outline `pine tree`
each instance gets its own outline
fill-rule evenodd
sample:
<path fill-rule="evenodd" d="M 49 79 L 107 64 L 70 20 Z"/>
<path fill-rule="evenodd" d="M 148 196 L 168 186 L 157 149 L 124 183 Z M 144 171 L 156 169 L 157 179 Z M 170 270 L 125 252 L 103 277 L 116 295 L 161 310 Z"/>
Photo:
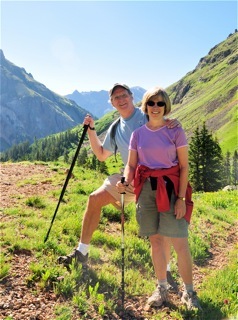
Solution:
<path fill-rule="evenodd" d="M 201 146 L 201 140 L 199 128 L 197 127 L 191 140 L 189 147 L 190 152 L 189 153 L 189 164 L 190 170 L 189 175 L 189 179 L 193 186 L 194 190 L 198 191 L 203 189 L 202 188 L 202 184 L 201 167 L 201 161 L 202 163 L 201 157 L 202 153 L 201 152 L 202 147 Z"/>
<path fill-rule="evenodd" d="M 235 151 L 233 157 L 232 169 L 231 172 L 232 170 L 231 176 L 231 180 L 233 185 L 237 186 L 238 178 L 238 154 L 236 150 Z"/>
<path fill-rule="evenodd" d="M 64 161 L 65 163 L 69 163 L 69 154 L 66 148 L 64 151 Z"/>
<path fill-rule="evenodd" d="M 231 185 L 231 159 L 230 157 L 231 155 L 229 151 L 227 151 L 226 156 L 224 162 L 224 185 Z"/>
<path fill-rule="evenodd" d="M 91 169 L 96 170 L 97 168 L 97 161 L 98 161 L 95 155 L 93 153 L 91 164 Z"/>
<path fill-rule="evenodd" d="M 191 139 L 189 156 L 190 174 L 189 178 L 192 185 L 195 191 L 202 191 L 206 192 L 211 191 L 216 191 L 220 189 L 222 185 L 222 172 L 223 168 L 222 163 L 222 153 L 221 149 L 217 140 L 213 138 L 211 133 L 209 133 L 204 122 L 201 130 L 197 127 L 194 135 Z"/>
<path fill-rule="evenodd" d="M 87 150 L 86 148 L 83 148 L 79 154 L 78 158 L 77 163 L 78 166 L 86 164 L 88 159 Z"/>
<path fill-rule="evenodd" d="M 103 162 L 99 162 L 98 167 L 99 172 L 102 173 L 106 174 L 107 176 L 109 174 L 108 171 L 107 165 L 106 165 L 105 161 L 101 161 Z"/>

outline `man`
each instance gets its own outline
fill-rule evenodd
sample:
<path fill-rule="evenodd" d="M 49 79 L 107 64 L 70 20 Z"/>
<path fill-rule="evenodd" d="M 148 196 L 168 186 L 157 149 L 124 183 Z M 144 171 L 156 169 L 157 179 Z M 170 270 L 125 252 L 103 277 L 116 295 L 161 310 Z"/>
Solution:
<path fill-rule="evenodd" d="M 99 161 L 104 161 L 115 152 L 115 144 L 116 142 L 117 149 L 120 153 L 124 164 L 127 164 L 129 140 L 133 131 L 147 122 L 147 117 L 140 109 L 135 107 L 133 101 L 133 95 L 128 85 L 116 83 L 109 92 L 110 99 L 112 106 L 120 113 L 120 120 L 116 128 L 114 140 L 111 133 L 113 127 L 113 123 L 109 128 L 103 143 L 99 139 L 95 130 L 93 118 L 89 115 L 86 116 L 84 120 L 84 124 L 89 125 L 87 133 L 90 141 L 91 148 Z M 87 204 L 83 219 L 80 240 L 77 248 L 70 254 L 66 256 L 62 256 L 58 258 L 58 262 L 67 266 L 72 263 L 73 259 L 84 267 L 87 265 L 89 247 L 92 236 L 99 224 L 101 211 L 102 207 L 111 204 L 120 209 L 120 195 L 116 187 L 116 183 L 121 178 L 120 174 L 114 174 L 114 175 L 107 177 L 101 187 L 90 194 Z M 133 186 L 129 185 L 126 189 L 125 200 L 125 205 L 135 201 L 135 196 L 133 190 Z M 177 290 L 176 286 L 169 270 L 167 273 L 168 281 L 175 290 Z M 179 124 L 177 120 L 172 121 L 168 121 L 167 127 L 171 128 Z M 170 244 L 168 242 L 166 252 L 166 260 L 169 261 L 170 257 Z"/>

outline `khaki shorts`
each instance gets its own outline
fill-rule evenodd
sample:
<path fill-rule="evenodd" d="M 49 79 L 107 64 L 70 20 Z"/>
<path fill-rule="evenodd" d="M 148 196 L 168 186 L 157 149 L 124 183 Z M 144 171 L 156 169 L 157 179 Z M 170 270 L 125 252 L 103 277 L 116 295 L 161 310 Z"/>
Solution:
<path fill-rule="evenodd" d="M 103 188 L 108 192 L 115 198 L 115 202 L 113 205 L 117 208 L 121 208 L 121 195 L 118 191 L 116 187 L 116 183 L 121 180 L 121 175 L 119 174 L 113 174 L 105 179 L 103 184 L 102 187 Z M 126 187 L 126 193 L 124 197 L 124 204 L 127 205 L 132 202 L 135 202 L 135 198 L 134 189 L 132 185 L 128 185 L 130 186 Z"/>
<path fill-rule="evenodd" d="M 174 193 L 172 193 L 170 205 L 170 210 L 166 212 L 158 212 L 156 204 L 156 190 L 152 192 L 150 181 L 146 180 L 144 184 L 136 207 L 136 215 L 137 221 L 139 225 L 139 235 L 143 237 L 153 236 L 151 235 L 159 234 L 163 236 L 174 238 L 188 238 L 188 222 L 184 218 L 180 219 L 176 219 L 176 217 L 174 214 L 174 206 L 176 199 Z"/>

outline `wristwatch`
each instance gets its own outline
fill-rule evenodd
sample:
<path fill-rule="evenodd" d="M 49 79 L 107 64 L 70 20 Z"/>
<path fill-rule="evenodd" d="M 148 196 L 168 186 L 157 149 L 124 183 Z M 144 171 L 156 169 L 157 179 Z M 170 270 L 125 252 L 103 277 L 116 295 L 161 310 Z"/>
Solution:
<path fill-rule="evenodd" d="M 184 201 L 185 201 L 185 197 L 182 197 L 178 196 L 177 199 Z"/>
<path fill-rule="evenodd" d="M 95 127 L 91 127 L 89 126 L 90 131 L 91 130 L 95 130 Z"/>

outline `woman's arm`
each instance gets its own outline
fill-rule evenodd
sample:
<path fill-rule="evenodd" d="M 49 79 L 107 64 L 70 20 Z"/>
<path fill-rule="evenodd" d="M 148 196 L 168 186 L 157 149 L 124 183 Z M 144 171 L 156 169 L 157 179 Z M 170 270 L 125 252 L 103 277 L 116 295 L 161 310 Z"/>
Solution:
<path fill-rule="evenodd" d="M 118 181 L 116 185 L 118 189 L 118 192 L 121 193 L 125 192 L 125 187 L 130 184 L 133 180 L 134 179 L 135 171 L 137 166 L 138 158 L 137 151 L 133 150 L 129 150 L 128 160 L 126 165 L 125 168 L 123 176 L 125 177 L 125 181 L 122 185 L 121 181 Z"/>
<path fill-rule="evenodd" d="M 188 174 L 189 170 L 188 159 L 188 147 L 182 147 L 177 149 L 177 153 L 179 162 L 180 169 L 179 188 L 178 197 L 175 204 L 175 211 L 176 219 L 180 219 L 185 215 L 186 211 L 186 206 L 184 198 L 185 198 L 188 181 Z"/>

